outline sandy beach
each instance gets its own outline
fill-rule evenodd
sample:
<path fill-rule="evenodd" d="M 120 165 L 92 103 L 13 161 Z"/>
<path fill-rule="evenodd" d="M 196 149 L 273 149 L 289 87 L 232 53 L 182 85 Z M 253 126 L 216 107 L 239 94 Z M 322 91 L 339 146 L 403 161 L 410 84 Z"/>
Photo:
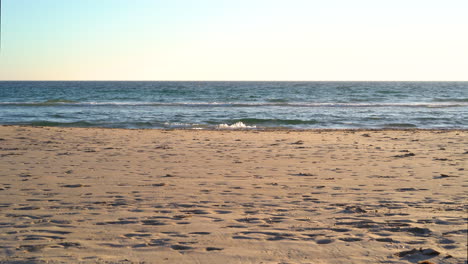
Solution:
<path fill-rule="evenodd" d="M 273 131 L 149 130 L 0 126 L 0 263 L 315 263 L 466 263 L 467 255 L 468 131 L 450 130 L 311 130 L 303 131 L 281 130 Z"/>

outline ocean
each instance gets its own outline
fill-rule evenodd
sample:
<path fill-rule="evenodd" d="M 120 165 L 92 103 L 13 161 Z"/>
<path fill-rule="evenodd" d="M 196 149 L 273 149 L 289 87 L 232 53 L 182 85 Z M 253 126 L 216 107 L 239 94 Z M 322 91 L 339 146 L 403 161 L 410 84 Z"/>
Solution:
<path fill-rule="evenodd" d="M 254 129 L 284 128 L 297 129 L 350 129 L 361 128 L 370 129 L 393 128 L 452 129 L 468 129 L 468 82 L 207 82 L 137 81 L 133 82 L 91 81 L 50 82 L 0 81 L 0 124 L 9 125 L 53 126 L 66 127 L 93 127 L 145 129 L 170 129 L 174 128 L 195 129 L 233 129 L 237 128 Z"/>

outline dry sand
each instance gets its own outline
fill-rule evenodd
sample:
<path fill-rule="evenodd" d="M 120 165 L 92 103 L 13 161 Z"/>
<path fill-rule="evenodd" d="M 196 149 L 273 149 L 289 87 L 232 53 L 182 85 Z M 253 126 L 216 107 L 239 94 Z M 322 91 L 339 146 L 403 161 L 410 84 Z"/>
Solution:
<path fill-rule="evenodd" d="M 468 131 L 462 131 L 230 131 L 144 130 L 65 128 L 43 128 L 4 126 L 0 128 L 0 263 L 7 263 L 238 263 L 419 263 L 466 263 L 467 231 L 467 209 Z"/>

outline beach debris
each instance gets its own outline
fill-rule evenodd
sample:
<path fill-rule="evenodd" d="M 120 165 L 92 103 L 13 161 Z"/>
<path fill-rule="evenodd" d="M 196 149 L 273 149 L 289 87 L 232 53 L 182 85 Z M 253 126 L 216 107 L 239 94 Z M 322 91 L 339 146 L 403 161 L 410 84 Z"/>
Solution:
<path fill-rule="evenodd" d="M 392 157 L 400 158 L 409 157 L 415 156 L 415 154 L 410 152 L 408 153 L 400 155 L 396 155 Z"/>
<path fill-rule="evenodd" d="M 430 248 L 422 250 L 422 254 L 424 255 L 431 256 L 435 256 L 440 255 L 440 252 L 437 251 L 433 249 Z"/>
<path fill-rule="evenodd" d="M 370 137 L 370 135 L 366 133 L 367 134 L 363 134 L 360 136 L 366 137 Z"/>
<path fill-rule="evenodd" d="M 157 183 L 150 185 L 154 187 L 159 187 L 164 186 L 167 184 L 165 183 Z"/>
<path fill-rule="evenodd" d="M 166 175 L 160 177 L 165 177 L 166 178 L 170 177 L 174 177 L 174 176 L 170 174 L 166 174 Z"/>

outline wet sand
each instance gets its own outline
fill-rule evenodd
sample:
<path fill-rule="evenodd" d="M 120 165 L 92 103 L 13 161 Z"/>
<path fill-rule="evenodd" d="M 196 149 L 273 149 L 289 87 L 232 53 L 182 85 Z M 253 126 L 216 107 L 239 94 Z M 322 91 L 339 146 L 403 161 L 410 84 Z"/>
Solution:
<path fill-rule="evenodd" d="M 405 130 L 349 131 L 255 131 L 137 130 L 85 128 L 52 128 L 1 126 L 0 134 L 0 263 L 313 263 L 466 263 L 467 232 L 468 154 L 468 131 Z"/>

